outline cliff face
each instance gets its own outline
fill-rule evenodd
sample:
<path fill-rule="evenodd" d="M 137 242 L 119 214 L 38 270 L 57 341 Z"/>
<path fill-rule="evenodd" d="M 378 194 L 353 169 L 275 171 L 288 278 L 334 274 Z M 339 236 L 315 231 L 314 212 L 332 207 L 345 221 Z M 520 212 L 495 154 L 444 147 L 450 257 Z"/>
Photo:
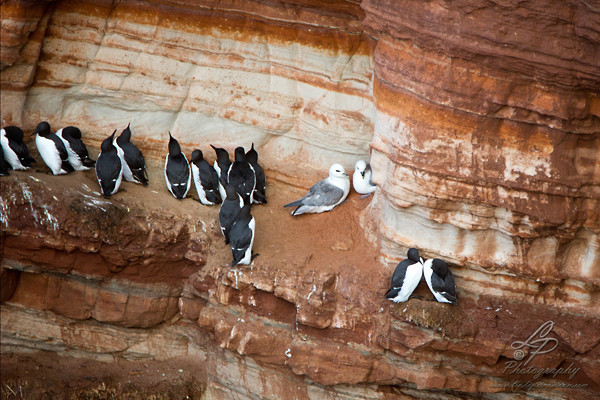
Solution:
<path fill-rule="evenodd" d="M 360 2 L 61 2 L 2 2 L 2 125 L 18 124 L 30 131 L 42 119 L 58 128 L 68 124 L 80 126 L 94 155 L 102 138 L 131 121 L 135 139 L 151 162 L 151 187 L 124 184 L 125 191 L 105 200 L 98 197 L 93 171 L 58 177 L 16 172 L 2 180 L 3 265 L 2 272 L 2 344 L 4 353 L 31 348 L 112 360 L 123 357 L 162 360 L 190 354 L 200 360 L 209 397 L 320 398 L 370 398 L 464 396 L 465 392 L 492 397 L 512 390 L 530 396 L 584 398 L 600 387 L 600 267 L 600 12 L 585 2 L 364 1 Z M 188 200 L 179 203 L 165 192 L 161 167 L 169 129 L 187 151 L 213 143 L 230 149 L 255 142 L 267 172 L 269 204 L 253 208 L 257 223 L 256 260 L 251 268 L 233 268 L 216 224 L 217 211 Z M 357 159 L 370 158 L 378 191 L 366 201 L 353 193 L 348 202 L 329 214 L 293 218 L 280 206 L 298 197 L 334 162 L 341 162 L 349 173 Z M 460 300 L 456 307 L 434 303 L 424 283 L 417 290 L 418 297 L 398 306 L 382 298 L 394 267 L 413 245 L 427 258 L 440 257 L 451 263 Z M 558 348 L 534 358 L 536 368 L 581 368 L 572 374 L 522 376 L 507 367 L 519 361 L 513 343 L 524 340 L 549 320 Z M 552 385 L 543 389 L 512 387 L 517 379 Z"/>

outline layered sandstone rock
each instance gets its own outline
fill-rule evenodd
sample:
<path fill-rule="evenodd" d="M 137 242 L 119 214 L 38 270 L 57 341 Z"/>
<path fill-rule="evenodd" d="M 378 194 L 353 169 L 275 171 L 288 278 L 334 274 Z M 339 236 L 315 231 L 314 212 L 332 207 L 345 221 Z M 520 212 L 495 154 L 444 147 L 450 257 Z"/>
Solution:
<path fill-rule="evenodd" d="M 55 126 L 80 125 L 94 156 L 103 137 L 131 122 L 135 139 L 150 161 L 151 187 L 131 185 L 108 201 L 99 197 L 93 171 L 60 177 L 24 172 L 2 179 L 3 270 L 2 281 L 3 350 L 42 349 L 100 357 L 145 357 L 157 360 L 191 355 L 203 360 L 209 397 L 358 398 L 427 397 L 505 392 L 516 379 L 505 368 L 517 358 L 511 344 L 522 340 L 550 320 L 558 349 L 535 360 L 538 367 L 580 367 L 574 376 L 543 377 L 542 384 L 582 384 L 581 388 L 518 390 L 520 396 L 585 398 L 599 388 L 600 185 L 600 13 L 586 2 L 566 2 L 369 1 L 355 2 L 111 2 L 2 2 L 2 125 L 17 124 L 30 131 L 43 118 Z M 197 146 L 208 153 L 210 142 L 230 149 L 255 142 L 267 172 L 269 204 L 253 210 L 257 223 L 256 249 L 261 254 L 251 267 L 229 267 L 230 257 L 216 225 L 216 211 L 187 200 L 179 203 L 165 192 L 161 168 L 169 129 L 188 153 Z M 369 154 L 379 188 L 371 200 L 355 196 L 330 214 L 293 218 L 280 206 L 296 198 L 334 162 L 342 162 L 347 170 Z M 448 260 L 456 278 L 459 303 L 456 307 L 434 303 L 424 283 L 416 291 L 421 298 L 397 306 L 382 298 L 395 265 L 413 245 L 425 256 Z"/>

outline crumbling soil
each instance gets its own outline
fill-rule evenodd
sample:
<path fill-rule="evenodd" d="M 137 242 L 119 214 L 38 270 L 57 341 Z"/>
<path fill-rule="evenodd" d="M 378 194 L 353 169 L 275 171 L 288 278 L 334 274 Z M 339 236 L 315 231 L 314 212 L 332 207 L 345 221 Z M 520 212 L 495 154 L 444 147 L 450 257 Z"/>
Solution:
<path fill-rule="evenodd" d="M 121 359 L 113 362 L 103 362 L 94 360 L 60 356 L 53 352 L 41 351 L 30 354 L 3 354 L 1 362 L 2 378 L 1 399 L 84 399 L 88 400 L 99 399 L 153 399 L 157 400 L 176 399 L 199 399 L 205 389 L 205 377 L 202 373 L 202 369 L 196 360 L 189 358 L 181 358 L 164 361 L 129 361 Z"/>

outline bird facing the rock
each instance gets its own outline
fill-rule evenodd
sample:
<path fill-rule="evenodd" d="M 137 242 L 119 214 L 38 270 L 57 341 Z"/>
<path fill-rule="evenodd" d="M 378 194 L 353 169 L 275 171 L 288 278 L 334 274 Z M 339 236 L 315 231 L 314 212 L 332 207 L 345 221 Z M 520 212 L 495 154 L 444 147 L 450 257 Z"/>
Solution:
<path fill-rule="evenodd" d="M 68 173 L 74 171 L 74 167 L 68 161 L 69 155 L 64 143 L 55 133 L 51 132 L 49 123 L 45 121 L 39 123 L 32 135 L 36 134 L 35 142 L 41 157 L 46 164 L 51 170 L 54 175 L 59 175 Z"/>
<path fill-rule="evenodd" d="M 344 201 L 349 193 L 350 187 L 350 182 L 348 176 L 340 164 L 332 164 L 329 170 L 329 176 L 313 185 L 309 190 L 305 196 L 298 200 L 284 205 L 284 207 L 298 207 L 290 213 L 293 215 L 300 215 L 306 213 L 320 213 L 331 210 Z"/>
<path fill-rule="evenodd" d="M 191 166 L 193 178 L 199 199 L 200 202 L 205 205 L 213 205 L 221 203 L 222 200 L 219 191 L 219 178 L 217 173 L 211 165 L 203 158 L 203 154 L 201 150 L 195 149 L 192 153 L 190 164 Z"/>
<path fill-rule="evenodd" d="M 189 164 L 185 155 L 181 152 L 181 148 L 178 142 L 169 132 L 170 137 L 168 146 L 169 152 L 166 157 L 164 171 L 165 179 L 168 189 L 176 199 L 181 199 L 185 198 L 189 189 L 191 180 L 191 173 Z"/>
<path fill-rule="evenodd" d="M 148 186 L 148 175 L 146 169 L 144 157 L 142 153 L 131 141 L 131 135 L 130 124 L 128 124 L 127 128 L 124 129 L 119 137 L 115 139 L 114 144 L 116 147 L 123 164 L 123 176 L 126 181 L 130 182 L 139 183 L 145 186 Z"/>
<path fill-rule="evenodd" d="M 426 260 L 423 265 L 425 279 L 430 290 L 438 302 L 456 304 L 457 300 L 456 295 L 454 278 L 445 261 L 438 258 Z"/>
<path fill-rule="evenodd" d="M 211 144 L 210 146 L 213 148 L 216 154 L 216 159 L 214 162 L 213 166 L 219 178 L 219 191 L 222 199 L 225 199 L 226 195 L 227 195 L 224 187 L 221 182 L 221 177 L 223 177 L 226 183 L 228 182 L 227 177 L 229 169 L 231 165 L 229 154 L 226 149 L 216 147 Z"/>
<path fill-rule="evenodd" d="M 68 126 L 57 131 L 56 134 L 63 142 L 68 153 L 68 160 L 75 170 L 88 170 L 95 165 L 95 161 L 90 158 L 87 148 L 82 139 L 82 134 L 80 128 L 73 126 Z"/>
<path fill-rule="evenodd" d="M 386 292 L 385 297 L 394 302 L 398 303 L 407 301 L 420 282 L 423 272 L 423 268 L 422 261 L 416 248 L 410 248 L 407 254 L 408 258 L 400 262 L 395 268 L 388 291 Z"/>
<path fill-rule="evenodd" d="M 101 152 L 96 162 L 95 167 L 96 176 L 101 189 L 102 195 L 107 198 L 117 192 L 120 186 L 122 179 L 122 173 L 123 169 L 121 160 L 118 155 L 116 147 L 113 144 L 114 137 L 116 130 L 101 143 Z"/>
<path fill-rule="evenodd" d="M 27 170 L 33 166 L 30 164 L 37 162 L 30 155 L 27 147 L 24 141 L 24 133 L 21 128 L 14 126 L 6 126 L 0 130 L 0 143 L 2 146 L 3 155 L 6 163 L 8 163 L 13 170 Z"/>
<path fill-rule="evenodd" d="M 243 147 L 237 147 L 235 150 L 235 160 L 230 166 L 227 177 L 228 181 L 242 197 L 245 204 L 253 204 L 253 196 L 256 184 L 256 177 L 255 172 L 250 163 L 246 159 L 245 151 Z"/>
<path fill-rule="evenodd" d="M 222 202 L 219 213 L 219 220 L 221 231 L 225 239 L 226 244 L 230 244 L 230 231 L 244 204 L 242 197 L 238 194 L 233 186 L 225 181 L 225 177 L 221 177 L 221 182 L 226 191 L 226 196 Z"/>
<path fill-rule="evenodd" d="M 253 195 L 253 204 L 263 204 L 267 203 L 266 194 L 266 177 L 264 171 L 262 167 L 258 162 L 258 152 L 254 149 L 254 145 L 252 142 L 252 147 L 246 154 L 246 159 L 250 164 L 255 172 L 256 179 L 256 183 L 255 188 Z"/>
<path fill-rule="evenodd" d="M 240 264 L 249 265 L 252 260 L 252 250 L 255 233 L 255 218 L 250 214 L 251 207 L 251 203 L 247 203 L 242 208 L 231 229 L 230 236 L 230 240 L 233 258 L 232 265 L 233 266 Z"/>

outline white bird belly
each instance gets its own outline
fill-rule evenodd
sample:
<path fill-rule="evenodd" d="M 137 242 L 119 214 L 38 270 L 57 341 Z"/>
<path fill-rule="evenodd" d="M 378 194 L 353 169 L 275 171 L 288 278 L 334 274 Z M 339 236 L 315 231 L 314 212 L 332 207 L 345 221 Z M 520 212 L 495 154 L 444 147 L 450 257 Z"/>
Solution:
<path fill-rule="evenodd" d="M 10 164 L 13 170 L 25 170 L 29 168 L 24 166 L 23 166 L 16 153 L 10 148 L 8 139 L 4 135 L 4 130 L 2 130 L 3 134 L 1 136 L 0 141 L 6 161 Z"/>
<path fill-rule="evenodd" d="M 415 263 L 408 267 L 406 271 L 404 281 L 402 287 L 400 291 L 395 298 L 392 299 L 392 301 L 397 302 L 404 302 L 408 300 L 411 295 L 418 285 L 420 281 L 423 274 L 423 266 L 419 263 Z"/>
<path fill-rule="evenodd" d="M 35 139 L 37 148 L 40 155 L 46 164 L 52 171 L 54 175 L 64 174 L 67 172 L 62 169 L 62 160 L 60 156 L 59 152 L 54 143 L 51 139 L 47 139 L 37 134 Z"/>

